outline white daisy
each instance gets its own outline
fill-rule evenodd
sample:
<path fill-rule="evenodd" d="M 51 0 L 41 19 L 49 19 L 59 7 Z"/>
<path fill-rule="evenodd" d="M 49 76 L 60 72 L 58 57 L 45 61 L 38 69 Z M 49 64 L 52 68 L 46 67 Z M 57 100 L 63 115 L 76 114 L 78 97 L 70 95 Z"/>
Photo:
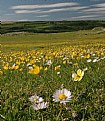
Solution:
<path fill-rule="evenodd" d="M 92 61 L 93 60 L 89 59 L 87 61 L 88 63 Z"/>
<path fill-rule="evenodd" d="M 33 69 L 33 67 L 31 66 L 28 67 L 29 69 Z"/>
<path fill-rule="evenodd" d="M 105 55 L 104 57 L 100 58 L 101 60 L 105 59 Z"/>
<path fill-rule="evenodd" d="M 61 74 L 59 73 L 61 72 L 57 72 L 57 75 Z"/>
<path fill-rule="evenodd" d="M 40 102 L 42 103 L 35 104 L 32 106 L 34 110 L 44 109 L 48 107 L 49 105 L 49 103 L 47 102 Z"/>
<path fill-rule="evenodd" d="M 31 66 L 33 64 L 28 63 L 27 66 Z"/>
<path fill-rule="evenodd" d="M 73 64 L 70 60 L 69 64 L 72 65 Z"/>
<path fill-rule="evenodd" d="M 50 66 L 52 63 L 52 61 L 51 60 L 47 60 L 45 64 L 46 65 Z"/>
<path fill-rule="evenodd" d="M 44 101 L 44 99 L 43 98 L 36 95 L 32 96 L 28 99 L 32 102 L 35 103 L 40 103 Z"/>
<path fill-rule="evenodd" d="M 65 89 L 57 90 L 56 91 L 53 95 L 53 101 L 56 102 L 64 103 L 65 105 L 65 103 L 70 101 L 71 99 L 71 92 L 64 88 Z"/>
<path fill-rule="evenodd" d="M 100 61 L 100 59 L 99 58 L 95 58 L 93 61 L 94 63 Z"/>
<path fill-rule="evenodd" d="M 87 71 L 89 69 L 87 67 L 83 69 L 83 71 Z"/>

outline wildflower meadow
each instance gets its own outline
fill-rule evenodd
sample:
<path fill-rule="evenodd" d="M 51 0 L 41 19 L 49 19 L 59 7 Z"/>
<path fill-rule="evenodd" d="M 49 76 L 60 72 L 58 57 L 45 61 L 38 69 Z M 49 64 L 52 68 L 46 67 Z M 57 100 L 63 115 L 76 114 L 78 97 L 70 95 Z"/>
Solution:
<path fill-rule="evenodd" d="M 43 34 L 23 35 L 25 34 L 15 35 L 0 36 L 0 97 L 0 120 L 3 121 L 105 121 L 105 59 L 105 34 L 99 34 L 95 35 L 89 34 L 86 35 L 85 33 L 90 31 L 79 31 L 77 32 L 71 32 Z"/>

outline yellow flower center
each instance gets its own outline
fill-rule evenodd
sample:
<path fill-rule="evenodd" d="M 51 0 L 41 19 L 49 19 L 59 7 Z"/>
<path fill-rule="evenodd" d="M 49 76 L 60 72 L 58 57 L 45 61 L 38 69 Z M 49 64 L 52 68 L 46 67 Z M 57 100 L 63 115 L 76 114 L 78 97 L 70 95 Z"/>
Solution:
<path fill-rule="evenodd" d="M 64 100 L 68 97 L 64 94 L 60 94 L 59 97 L 60 100 Z"/>
<path fill-rule="evenodd" d="M 39 100 L 36 98 L 34 98 L 34 102 L 37 102 Z"/>

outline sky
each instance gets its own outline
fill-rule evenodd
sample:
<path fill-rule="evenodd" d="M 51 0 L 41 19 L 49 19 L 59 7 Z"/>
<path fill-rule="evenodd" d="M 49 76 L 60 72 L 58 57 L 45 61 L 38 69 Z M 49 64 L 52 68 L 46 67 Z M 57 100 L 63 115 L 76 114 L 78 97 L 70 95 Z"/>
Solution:
<path fill-rule="evenodd" d="M 105 20 L 105 0 L 0 0 L 0 21 L 54 21 L 71 20 Z"/>

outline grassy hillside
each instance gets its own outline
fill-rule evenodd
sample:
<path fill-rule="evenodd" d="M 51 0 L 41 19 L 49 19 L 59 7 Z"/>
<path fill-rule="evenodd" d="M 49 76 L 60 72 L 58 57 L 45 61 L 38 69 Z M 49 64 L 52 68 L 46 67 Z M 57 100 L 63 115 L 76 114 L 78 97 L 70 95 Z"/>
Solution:
<path fill-rule="evenodd" d="M 73 45 L 77 44 L 80 45 L 89 44 L 91 45 L 95 43 L 100 44 L 105 44 L 105 34 L 103 33 L 97 34 L 97 31 L 93 32 L 94 31 L 83 30 L 85 31 L 71 32 L 58 33 L 42 34 L 28 34 L 12 35 L 0 36 L 0 44 L 2 45 L 1 48 L 4 51 L 16 50 L 29 49 L 31 50 L 37 48 L 43 48 L 51 46 L 50 47 L 57 45 L 59 46 L 64 45 Z"/>
<path fill-rule="evenodd" d="M 105 21 L 38 21 L 34 22 L 7 22 L 9 23 L 5 22 L 7 23 L 3 22 L 1 23 L 0 32 L 2 34 L 14 32 L 22 32 L 37 33 L 52 33 L 67 32 L 82 30 L 86 30 L 93 29 L 95 27 L 105 27 Z"/>

